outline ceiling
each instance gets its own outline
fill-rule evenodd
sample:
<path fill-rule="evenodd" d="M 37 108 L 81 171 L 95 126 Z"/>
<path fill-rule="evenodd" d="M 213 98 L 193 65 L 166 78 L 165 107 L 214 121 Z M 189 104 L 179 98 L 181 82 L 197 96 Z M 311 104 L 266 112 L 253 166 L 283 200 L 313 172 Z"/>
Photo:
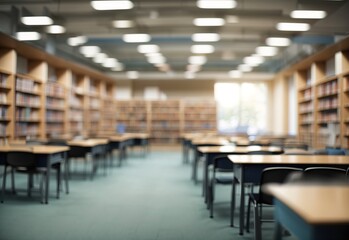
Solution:
<path fill-rule="evenodd" d="M 254 53 L 257 46 L 265 45 L 266 37 L 289 37 L 293 43 L 287 47 L 280 47 L 277 55 L 270 57 L 266 57 L 263 63 L 253 68 L 251 72 L 242 73 L 241 79 L 267 79 L 282 68 L 327 45 L 335 42 L 337 38 L 349 35 L 349 1 L 309 0 L 236 0 L 237 4 L 234 9 L 201 9 L 196 6 L 196 0 L 132 0 L 134 7 L 128 10 L 98 11 L 92 8 L 90 1 L 84 0 L 14 0 L 8 1 L 0 0 L 0 30 L 13 35 L 16 30 L 29 29 L 17 20 L 21 14 L 28 12 L 34 15 L 42 15 L 44 11 L 48 11 L 55 24 L 60 24 L 66 28 L 66 33 L 58 35 L 46 34 L 43 27 L 33 26 L 29 28 L 43 33 L 43 40 L 29 42 L 58 55 L 90 66 L 119 79 L 127 79 L 126 71 L 138 71 L 140 79 L 184 79 L 189 57 L 193 55 L 190 51 L 191 46 L 195 44 L 191 37 L 193 33 L 220 33 L 220 41 L 211 43 L 215 49 L 213 53 L 205 54 L 207 60 L 194 75 L 194 79 L 229 79 L 228 71 L 237 69 L 239 65 L 243 63 L 243 58 Z M 94 62 L 89 58 L 85 58 L 79 51 L 79 47 L 72 47 L 67 44 L 67 38 L 81 35 L 86 36 L 88 40 L 84 45 L 94 45 L 99 46 L 102 52 L 122 63 L 125 68 L 121 71 L 113 71 Z M 160 69 L 147 61 L 145 55 L 137 51 L 138 43 L 127 43 L 122 40 L 122 36 L 127 33 L 145 33 L 150 34 L 152 40 L 146 44 L 157 44 L 168 65 L 166 69 Z M 319 20 L 291 19 L 290 11 L 297 9 L 325 10 L 328 14 L 325 19 Z M 311 27 L 309 31 L 301 33 L 292 31 L 278 31 L 275 26 L 279 22 L 302 22 L 309 23 Z M 198 17 L 221 17 L 226 20 L 225 25 L 216 27 L 201 27 L 193 25 L 193 19 Z M 112 20 L 132 20 L 135 25 L 130 28 L 122 29 L 113 27 Z"/>

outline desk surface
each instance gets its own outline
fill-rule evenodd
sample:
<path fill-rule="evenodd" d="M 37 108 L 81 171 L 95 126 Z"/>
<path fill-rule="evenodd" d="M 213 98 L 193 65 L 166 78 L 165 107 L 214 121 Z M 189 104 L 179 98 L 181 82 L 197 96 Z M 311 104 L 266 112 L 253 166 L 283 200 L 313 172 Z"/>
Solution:
<path fill-rule="evenodd" d="M 195 145 L 213 144 L 221 145 L 225 145 L 229 144 L 229 142 L 227 138 L 221 137 L 210 137 L 206 138 L 200 137 L 202 138 L 195 138 L 192 140 L 192 144 Z"/>
<path fill-rule="evenodd" d="M 0 152 L 4 152 L 17 151 L 15 150 L 22 151 L 28 151 L 32 152 L 36 154 L 52 154 L 60 152 L 68 151 L 69 149 L 69 147 L 65 146 L 50 146 L 36 145 L 38 146 L 33 145 L 15 146 L 17 145 L 12 146 L 10 145 L 6 145 L 4 146 L 0 146 Z"/>
<path fill-rule="evenodd" d="M 91 147 L 99 145 L 107 144 L 108 143 L 108 139 L 89 139 L 85 140 L 76 140 L 68 141 L 67 144 L 71 146 Z"/>
<path fill-rule="evenodd" d="M 286 164 L 319 164 L 323 165 L 330 164 L 349 165 L 349 156 L 323 155 L 229 155 L 228 158 L 233 162 L 239 164 L 281 164 L 279 165 Z"/>
<path fill-rule="evenodd" d="M 202 153 L 240 153 L 244 154 L 249 152 L 252 151 L 263 151 L 278 152 L 282 152 L 282 149 L 278 147 L 273 147 L 253 146 L 242 146 L 238 147 L 234 146 L 201 146 L 203 147 L 198 147 L 198 151 Z"/>
<path fill-rule="evenodd" d="M 345 223 L 349 224 L 349 186 L 336 186 L 332 185 L 328 186 L 310 185 L 269 185 L 264 189 L 277 198 L 305 220 L 307 222 L 311 224 Z"/>

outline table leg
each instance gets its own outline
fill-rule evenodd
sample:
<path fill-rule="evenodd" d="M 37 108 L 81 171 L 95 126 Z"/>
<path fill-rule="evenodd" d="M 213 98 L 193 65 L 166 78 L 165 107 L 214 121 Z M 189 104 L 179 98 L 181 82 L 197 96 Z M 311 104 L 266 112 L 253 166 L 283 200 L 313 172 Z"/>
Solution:
<path fill-rule="evenodd" d="M 194 157 L 192 167 L 192 179 L 193 179 L 195 184 L 197 184 L 197 171 L 198 157 L 198 153 L 197 149 L 194 149 Z"/>
<path fill-rule="evenodd" d="M 50 183 L 49 185 L 50 180 L 51 170 L 51 157 L 52 159 L 51 155 L 48 156 L 47 167 L 47 173 L 45 187 L 45 198 L 44 203 L 47 204 L 48 204 L 49 187 Z"/>
<path fill-rule="evenodd" d="M 240 219 L 239 228 L 239 234 L 242 235 L 243 235 L 244 222 L 245 212 L 244 213 L 245 207 L 245 190 L 244 186 L 245 184 L 243 178 L 244 178 L 243 174 L 243 170 L 241 173 L 240 191 L 240 211 L 239 215 Z"/>

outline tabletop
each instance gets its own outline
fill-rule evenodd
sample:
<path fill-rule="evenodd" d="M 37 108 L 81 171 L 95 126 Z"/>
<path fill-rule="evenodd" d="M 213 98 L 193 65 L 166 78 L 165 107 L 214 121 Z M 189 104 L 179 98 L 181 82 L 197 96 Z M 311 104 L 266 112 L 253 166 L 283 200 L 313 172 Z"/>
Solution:
<path fill-rule="evenodd" d="M 0 152 L 20 151 L 27 151 L 32 152 L 36 154 L 52 154 L 60 152 L 68 151 L 70 147 L 66 146 L 55 146 L 37 145 L 38 146 L 32 145 L 19 146 L 15 145 L 14 146 L 8 145 L 4 145 L 6 146 L 0 146 Z"/>
<path fill-rule="evenodd" d="M 108 139 L 89 139 L 85 140 L 73 140 L 66 142 L 69 144 L 67 145 L 74 146 L 89 147 L 93 147 L 93 146 L 106 144 L 108 143 Z"/>
<path fill-rule="evenodd" d="M 239 146 L 227 145 L 225 146 L 203 146 L 198 148 L 198 151 L 202 153 L 228 153 L 232 152 L 241 153 L 247 153 L 253 151 L 264 151 L 277 152 L 281 152 L 282 150 L 281 148 L 277 147 L 270 147 L 256 146 L 258 145 L 252 146 Z"/>

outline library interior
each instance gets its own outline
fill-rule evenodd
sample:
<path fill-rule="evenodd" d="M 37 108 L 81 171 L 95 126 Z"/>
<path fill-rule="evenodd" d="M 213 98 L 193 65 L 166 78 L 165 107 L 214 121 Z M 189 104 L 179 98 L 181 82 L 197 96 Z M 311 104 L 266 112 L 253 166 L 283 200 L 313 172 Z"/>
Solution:
<path fill-rule="evenodd" d="M 182 0 L 172 1 L 150 0 L 0 0 L 0 240 L 45 239 L 133 239 L 228 239 L 349 240 L 349 0 Z"/>

